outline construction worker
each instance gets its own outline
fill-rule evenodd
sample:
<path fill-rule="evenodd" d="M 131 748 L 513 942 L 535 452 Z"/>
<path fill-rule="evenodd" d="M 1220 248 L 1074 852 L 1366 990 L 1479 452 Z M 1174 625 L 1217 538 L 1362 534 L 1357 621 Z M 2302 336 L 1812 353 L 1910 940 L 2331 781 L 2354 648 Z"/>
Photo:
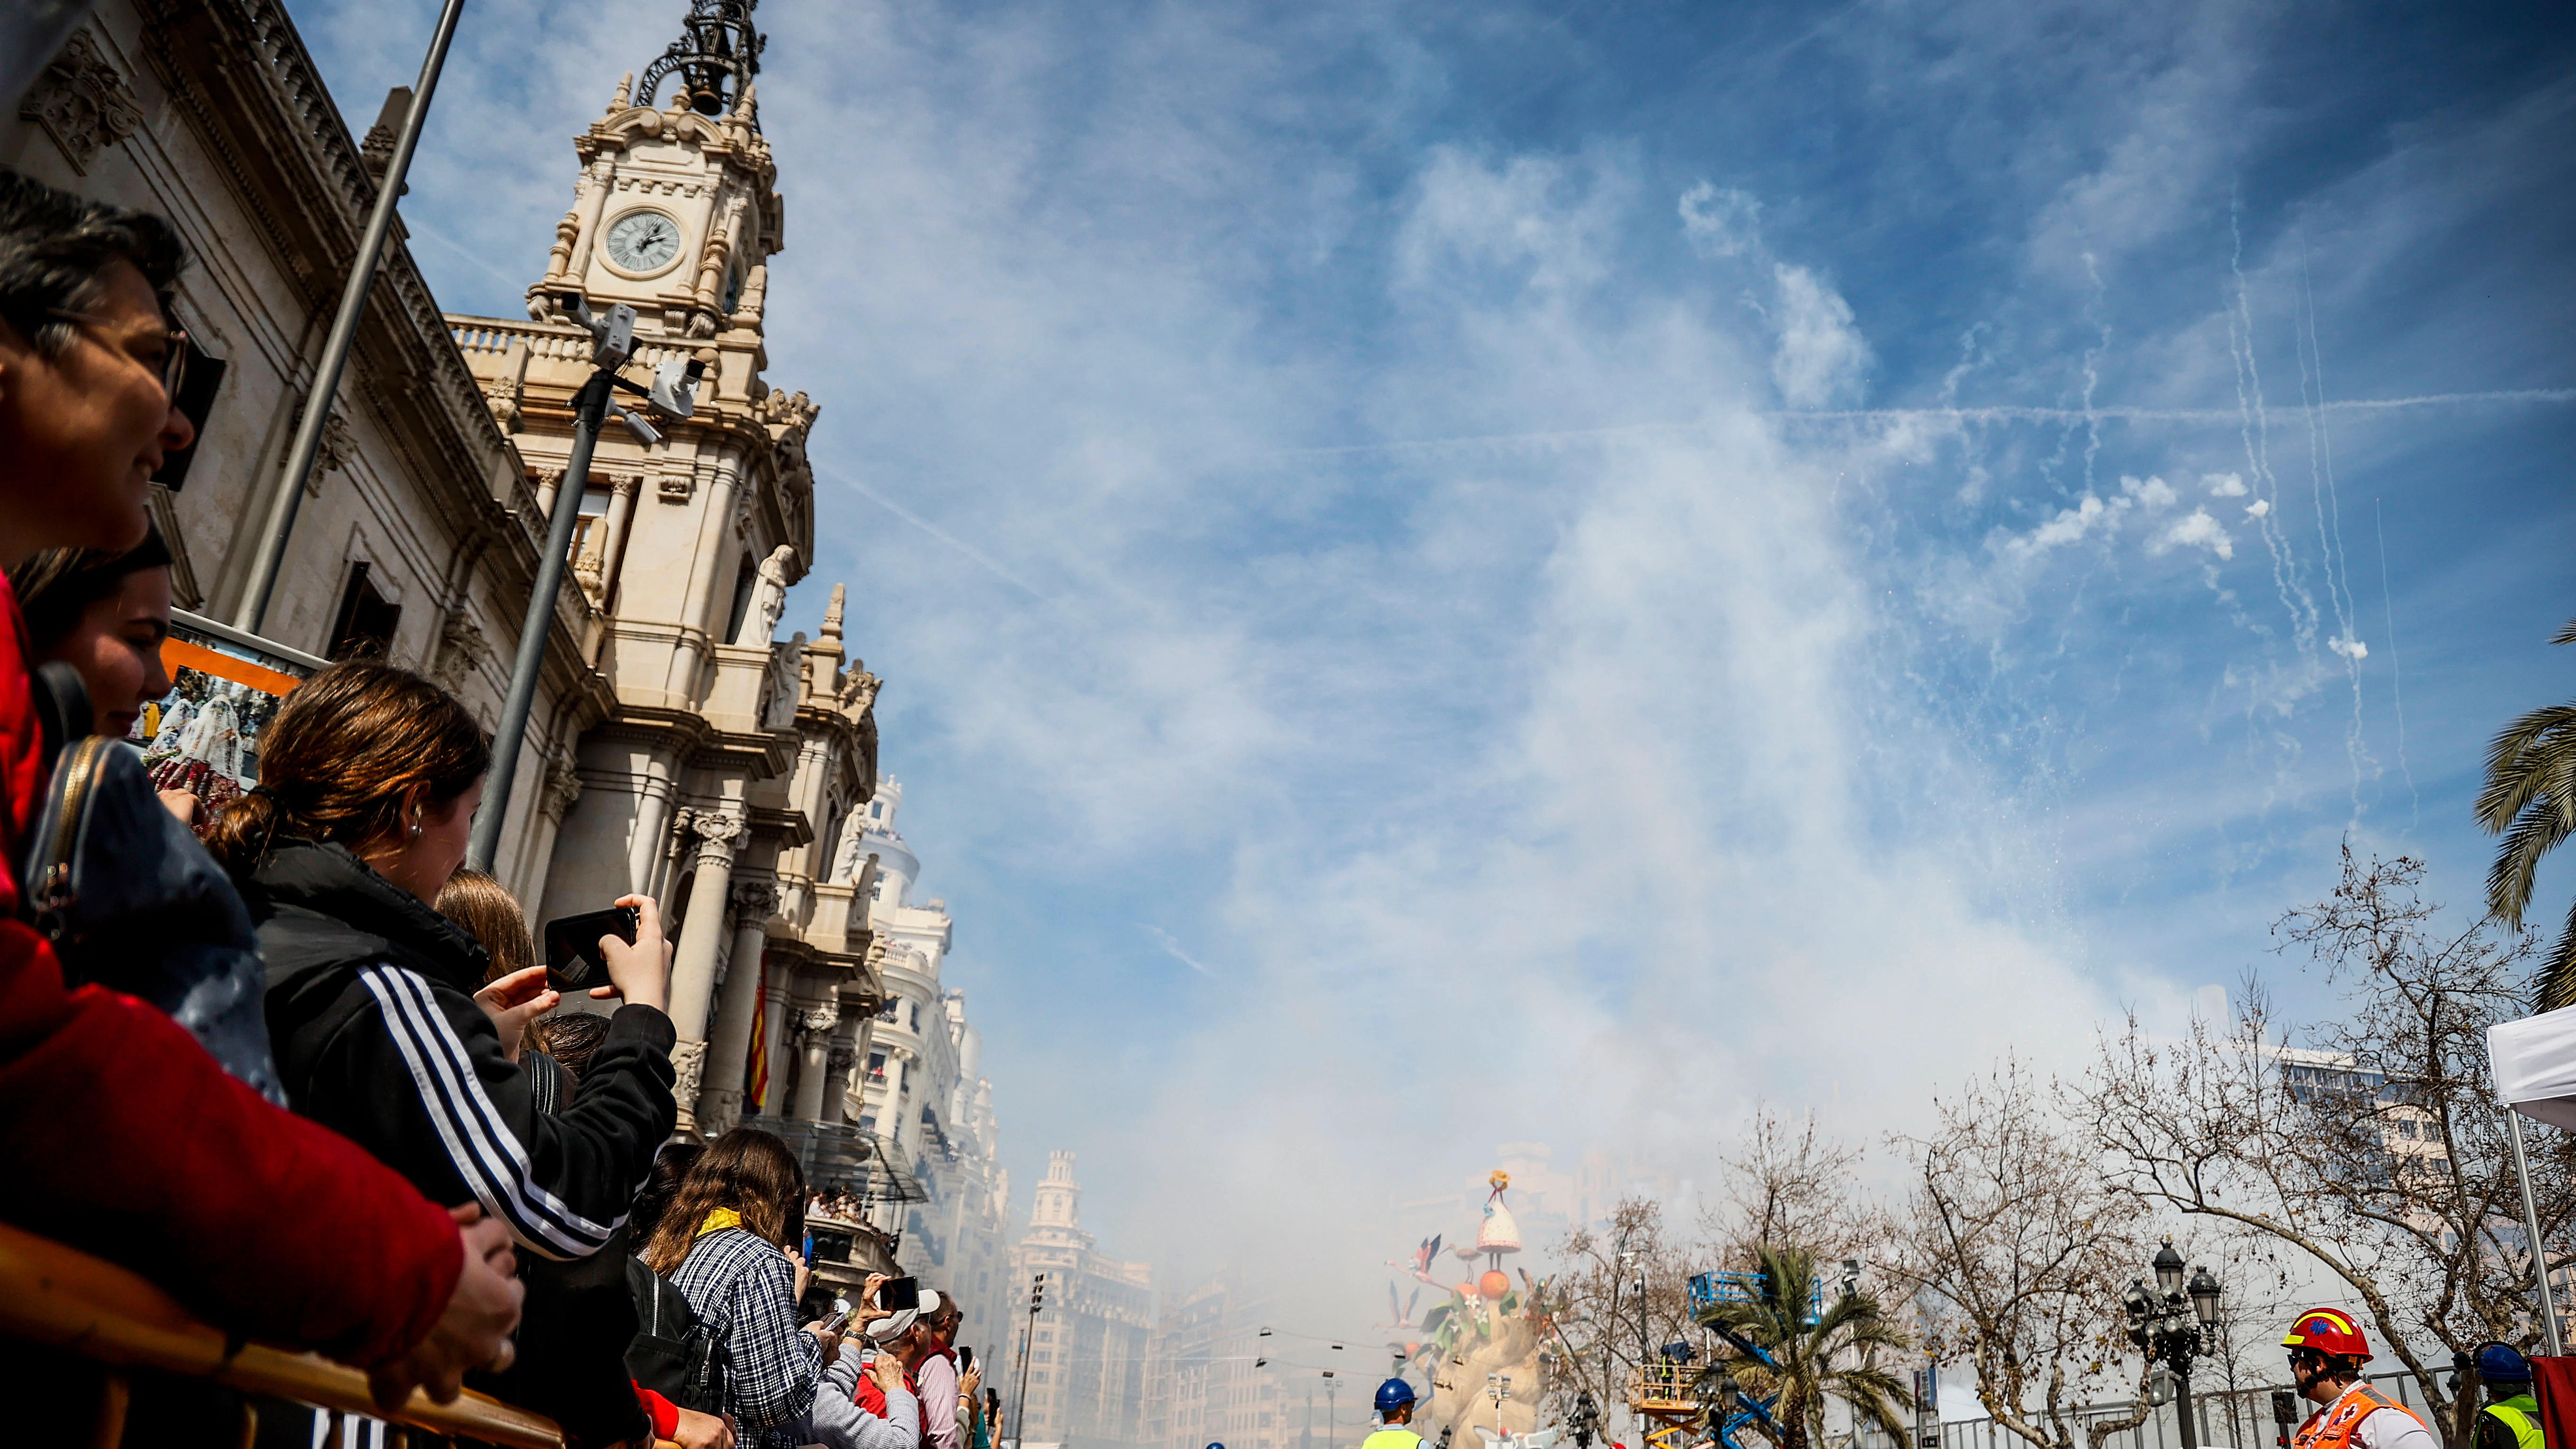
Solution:
<path fill-rule="evenodd" d="M 2538 1408 L 2533 1392 L 2533 1373 L 2524 1355 L 2508 1345 L 2491 1341 L 2480 1346 L 2476 1362 L 2479 1380 L 2488 1390 L 2489 1402 L 2478 1418 L 2479 1449 L 2545 1449 Z"/>
<path fill-rule="evenodd" d="M 1362 1449 L 1422 1449 L 1423 1437 L 1407 1428 L 1416 1403 L 1416 1393 L 1403 1377 L 1394 1377 L 1385 1381 L 1375 1392 L 1374 1405 L 1383 1425 L 1365 1440 Z"/>
<path fill-rule="evenodd" d="M 2362 1364 L 2373 1355 L 2364 1334 L 2349 1316 L 2334 1309 L 2316 1309 L 2300 1315 L 2283 1341 L 2299 1394 L 2320 1406 L 2293 1436 L 2292 1449 L 2439 1449 L 2438 1442 L 2421 1419 L 2410 1410 L 2371 1389 L 2362 1380 Z"/>

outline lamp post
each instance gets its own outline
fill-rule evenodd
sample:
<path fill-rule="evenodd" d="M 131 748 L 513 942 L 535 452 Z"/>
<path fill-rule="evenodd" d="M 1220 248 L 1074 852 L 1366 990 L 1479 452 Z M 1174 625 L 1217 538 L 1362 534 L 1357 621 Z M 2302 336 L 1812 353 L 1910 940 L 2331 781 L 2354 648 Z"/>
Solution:
<path fill-rule="evenodd" d="M 1598 1408 L 1588 1390 L 1580 1390 L 1568 1418 L 1568 1426 L 1578 1449 L 1590 1449 L 1598 1432 L 1599 1416 Z"/>
<path fill-rule="evenodd" d="M 2222 1287 L 2205 1266 L 2196 1269 L 2186 1283 L 2184 1259 L 2167 1239 L 2152 1262 L 2157 1284 L 2151 1291 L 2143 1280 L 2136 1281 L 2121 1295 L 2130 1342 L 2152 1363 L 2164 1368 L 2175 1381 L 2181 1449 L 2198 1449 L 2189 1383 L 2192 1358 L 2215 1354 Z"/>
<path fill-rule="evenodd" d="M 1042 1309 L 1046 1274 L 1042 1271 L 1034 1274 L 1032 1279 L 1027 1322 L 1024 1327 L 1017 1398 L 1009 1425 L 1015 1432 L 1014 1444 L 1026 1443 L 1024 1419 L 1030 1355 L 1035 1320 Z"/>

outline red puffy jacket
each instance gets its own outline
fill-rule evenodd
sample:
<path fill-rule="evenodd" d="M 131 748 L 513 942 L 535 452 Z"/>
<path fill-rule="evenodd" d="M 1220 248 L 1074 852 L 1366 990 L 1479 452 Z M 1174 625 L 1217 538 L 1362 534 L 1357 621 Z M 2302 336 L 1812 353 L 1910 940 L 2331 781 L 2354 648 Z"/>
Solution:
<path fill-rule="evenodd" d="M 223 1071 L 188 1032 L 145 1003 L 92 985 L 68 991 L 50 945 L 21 919 L 15 871 L 45 783 L 40 736 L 31 700 L 23 619 L 4 578 L 0 580 L 0 899 L 0 1182 L 0 1218 L 147 1274 L 226 1330 L 367 1366 L 408 1352 L 437 1322 L 463 1268 L 463 1243 L 451 1216 L 347 1139 L 271 1105 Z"/>

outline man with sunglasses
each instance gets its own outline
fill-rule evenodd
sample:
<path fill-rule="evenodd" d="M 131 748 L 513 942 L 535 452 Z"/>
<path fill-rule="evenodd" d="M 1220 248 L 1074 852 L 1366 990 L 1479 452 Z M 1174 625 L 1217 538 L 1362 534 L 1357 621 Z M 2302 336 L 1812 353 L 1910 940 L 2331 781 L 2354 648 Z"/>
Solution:
<path fill-rule="evenodd" d="M 2373 1355 L 2365 1337 L 2351 1317 L 2334 1309 L 2316 1309 L 2300 1315 L 2283 1341 L 2299 1394 L 2320 1405 L 2294 1436 L 2291 1449 L 2440 1449 L 2429 1428 L 2409 1409 L 2374 1391 L 2362 1379 L 2362 1364 Z"/>

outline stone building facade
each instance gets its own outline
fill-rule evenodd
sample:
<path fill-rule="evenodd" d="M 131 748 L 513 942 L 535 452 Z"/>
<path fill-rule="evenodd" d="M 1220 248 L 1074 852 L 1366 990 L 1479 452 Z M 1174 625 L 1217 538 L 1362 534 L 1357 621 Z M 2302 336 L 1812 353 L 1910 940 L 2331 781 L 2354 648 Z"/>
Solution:
<path fill-rule="evenodd" d="M 1029 1290 L 1034 1273 L 1045 1273 L 1045 1300 L 1027 1335 L 1025 1402 L 1015 1437 L 1028 1449 L 1052 1443 L 1086 1449 L 1163 1449 L 1160 1441 L 1147 1437 L 1148 1391 L 1155 1326 L 1152 1272 L 1146 1263 L 1120 1261 L 1097 1251 L 1094 1236 L 1081 1228 L 1073 1152 L 1051 1151 L 1047 1175 L 1036 1187 L 1028 1230 L 1011 1254 L 1013 1323 L 1028 1323 Z M 1009 1392 L 1017 1392 L 1022 1356 L 1016 1339 L 1008 1362 Z"/>
<path fill-rule="evenodd" d="M 767 380 L 763 320 L 787 224 L 774 161 L 758 120 L 753 0 L 690 0 L 680 42 L 612 89 L 603 76 L 604 112 L 573 139 L 567 211 L 523 317 L 452 316 L 438 309 L 397 228 L 382 263 L 260 635 L 315 656 L 363 649 L 438 678 L 488 723 L 496 718 L 556 490 L 581 489 L 583 524 L 548 637 L 540 688 L 494 867 L 536 920 L 598 907 L 631 890 L 659 896 L 678 944 L 672 990 L 684 1127 L 714 1134 L 754 1110 L 836 1131 L 856 1156 L 875 1154 L 842 1119 L 886 991 L 872 962 L 865 861 L 839 867 L 829 846 L 875 791 L 877 680 L 847 653 L 843 589 L 807 631 L 779 638 L 785 593 L 814 556 L 814 488 L 804 449 L 819 409 Z M 173 304 L 210 366 L 223 372 L 181 491 L 154 490 L 181 608 L 224 619 L 236 608 L 400 109 L 361 139 L 342 120 L 278 0 L 103 0 L 0 129 L 0 163 L 83 193 L 170 216 L 197 256 Z M 567 479 L 572 397 L 590 369 L 588 335 L 564 316 L 569 295 L 639 313 L 632 379 L 673 355 L 713 354 L 694 414 L 648 447 L 612 422 L 585 478 Z M 370 625 L 364 641 L 346 635 L 355 600 Z"/>

